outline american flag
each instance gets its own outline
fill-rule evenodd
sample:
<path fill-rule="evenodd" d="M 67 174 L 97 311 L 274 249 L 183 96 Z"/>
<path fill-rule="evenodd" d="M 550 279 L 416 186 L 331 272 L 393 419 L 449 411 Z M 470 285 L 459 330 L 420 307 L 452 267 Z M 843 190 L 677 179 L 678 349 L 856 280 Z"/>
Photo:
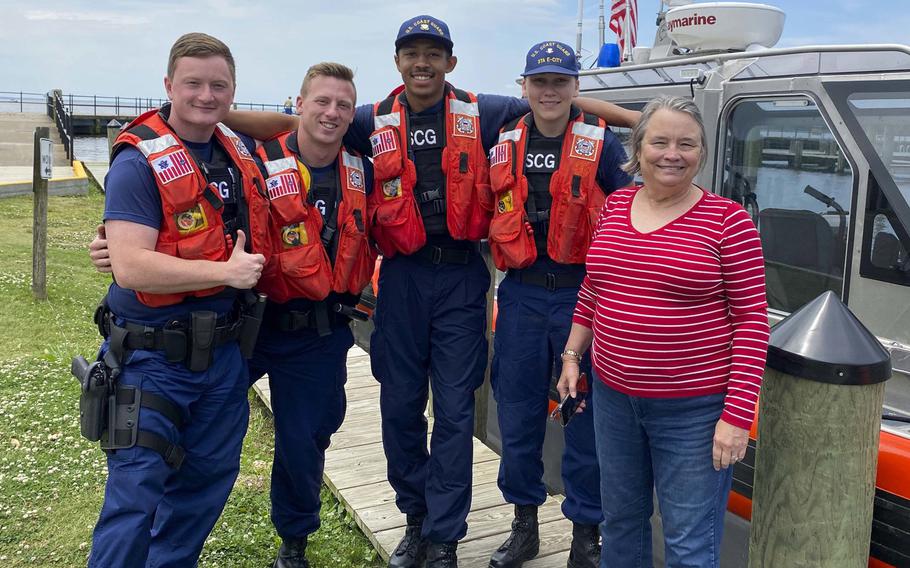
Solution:
<path fill-rule="evenodd" d="M 155 171 L 162 185 L 194 172 L 190 161 L 183 149 L 179 149 L 156 160 L 152 163 Z"/>
<path fill-rule="evenodd" d="M 509 143 L 499 143 L 490 150 L 489 157 L 490 167 L 507 162 L 509 158 Z"/>
<path fill-rule="evenodd" d="M 623 57 L 626 59 L 637 42 L 637 0 L 614 0 L 612 5 L 609 26 L 610 30 L 617 34 L 619 50 Z M 628 22 L 625 21 L 628 14 Z"/>
<path fill-rule="evenodd" d="M 299 188 L 297 174 L 291 173 L 285 173 L 269 177 L 266 183 L 268 193 L 270 200 L 274 200 L 280 197 L 299 193 Z"/>
<path fill-rule="evenodd" d="M 384 130 L 370 137 L 372 148 L 372 155 L 375 156 L 397 149 L 397 139 L 393 130 Z"/>

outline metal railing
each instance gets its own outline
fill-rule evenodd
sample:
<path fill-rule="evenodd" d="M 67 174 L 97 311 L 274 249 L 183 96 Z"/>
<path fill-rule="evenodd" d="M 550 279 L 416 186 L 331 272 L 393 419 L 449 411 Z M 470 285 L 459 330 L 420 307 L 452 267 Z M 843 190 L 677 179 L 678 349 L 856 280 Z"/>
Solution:
<path fill-rule="evenodd" d="M 45 112 L 47 104 L 47 93 L 36 93 L 20 91 L 9 92 L 5 91 L 0 91 L 0 112 Z"/>
<path fill-rule="evenodd" d="M 62 102 L 70 116 L 108 116 L 128 118 L 135 117 L 150 109 L 159 107 L 167 102 L 167 98 L 128 97 L 97 95 L 83 95 L 67 93 L 62 95 Z M 0 91 L 0 112 L 43 112 L 49 94 L 18 91 Z M 271 104 L 248 102 L 235 102 L 233 108 L 241 110 L 254 110 L 283 112 L 283 104 Z"/>
<path fill-rule="evenodd" d="M 68 110 L 63 103 L 60 91 L 53 91 L 47 95 L 47 114 L 54 120 L 65 150 L 66 155 L 71 163 L 73 159 L 73 137 L 72 118 Z"/>

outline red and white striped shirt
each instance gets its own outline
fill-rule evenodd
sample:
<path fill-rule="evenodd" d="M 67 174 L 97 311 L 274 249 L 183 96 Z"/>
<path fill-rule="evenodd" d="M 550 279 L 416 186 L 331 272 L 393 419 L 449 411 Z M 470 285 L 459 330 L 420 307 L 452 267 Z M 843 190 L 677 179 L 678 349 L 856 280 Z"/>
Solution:
<path fill-rule="evenodd" d="M 730 424 L 747 429 L 752 425 L 763 372 L 769 337 L 763 261 L 759 236 L 747 212 L 737 203 L 707 191 L 688 212 L 651 233 L 640 233 L 631 226 L 630 205 L 639 187 L 630 187 L 612 192 L 603 208 L 587 258 L 587 275 L 580 290 L 573 321 L 593 330 L 592 359 L 599 377 L 613 389 L 632 396 L 663 398 L 726 393 L 723 419 Z"/>

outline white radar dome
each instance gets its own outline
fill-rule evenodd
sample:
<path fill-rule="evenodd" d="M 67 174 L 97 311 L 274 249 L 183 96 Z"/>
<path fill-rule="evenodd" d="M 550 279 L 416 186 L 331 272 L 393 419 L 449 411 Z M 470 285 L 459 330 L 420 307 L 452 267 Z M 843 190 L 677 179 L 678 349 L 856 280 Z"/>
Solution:
<path fill-rule="evenodd" d="M 676 7 L 666 12 L 666 24 L 670 37 L 678 46 L 696 51 L 731 50 L 745 50 L 748 46 L 758 45 L 770 48 L 777 43 L 782 33 L 785 16 L 783 11 L 773 6 L 763 4 L 734 2 L 709 2 Z"/>

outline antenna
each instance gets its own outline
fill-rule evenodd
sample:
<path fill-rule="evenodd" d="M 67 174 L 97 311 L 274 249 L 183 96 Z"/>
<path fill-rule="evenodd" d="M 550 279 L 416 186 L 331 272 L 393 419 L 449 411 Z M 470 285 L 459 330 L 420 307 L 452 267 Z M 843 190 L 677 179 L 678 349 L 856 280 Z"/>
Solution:
<path fill-rule="evenodd" d="M 576 64 L 580 67 L 581 60 L 582 38 L 583 18 L 584 4 L 584 0 L 578 0 L 578 20 L 577 25 L 576 48 Z"/>
<path fill-rule="evenodd" d="M 600 0 L 599 5 L 599 39 L 598 50 L 605 42 L 605 26 L 604 1 Z"/>

